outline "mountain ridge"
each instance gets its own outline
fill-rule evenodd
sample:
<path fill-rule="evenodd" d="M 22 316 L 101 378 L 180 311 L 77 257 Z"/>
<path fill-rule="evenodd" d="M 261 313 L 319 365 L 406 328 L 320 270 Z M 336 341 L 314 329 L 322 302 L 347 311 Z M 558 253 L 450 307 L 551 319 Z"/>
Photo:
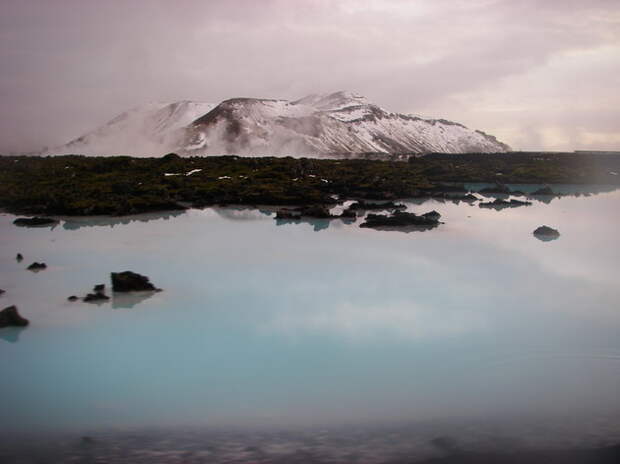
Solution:
<path fill-rule="evenodd" d="M 168 152 L 176 152 L 184 156 L 219 155 L 321 156 L 360 155 L 367 153 L 424 153 L 509 152 L 510 147 L 483 131 L 470 129 L 460 123 L 441 119 L 425 119 L 415 115 L 389 112 L 360 95 L 351 92 L 340 91 L 327 94 L 313 94 L 293 101 L 265 98 L 237 97 L 224 100 L 218 104 L 188 101 L 153 103 L 125 111 L 102 126 L 49 152 L 56 154 L 159 156 Z"/>

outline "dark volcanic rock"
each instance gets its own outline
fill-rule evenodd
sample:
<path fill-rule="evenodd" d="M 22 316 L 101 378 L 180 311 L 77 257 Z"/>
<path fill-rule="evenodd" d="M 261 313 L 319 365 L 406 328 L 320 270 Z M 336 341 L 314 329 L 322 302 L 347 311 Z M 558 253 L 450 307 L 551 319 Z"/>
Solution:
<path fill-rule="evenodd" d="M 94 293 L 90 293 L 86 295 L 83 299 L 84 302 L 101 302 L 109 300 L 110 298 L 106 295 L 101 292 L 98 292 Z"/>
<path fill-rule="evenodd" d="M 21 253 L 17 253 L 16 258 L 17 262 L 21 262 L 23 259 L 23 257 Z"/>
<path fill-rule="evenodd" d="M 334 217 L 330 213 L 328 208 L 322 205 L 312 205 L 314 206 L 302 207 L 301 212 L 302 216 L 313 218 L 322 219 L 326 219 Z"/>
<path fill-rule="evenodd" d="M 493 186 L 484 188 L 479 191 L 479 193 L 486 194 L 510 194 L 511 192 L 509 188 L 505 185 L 501 184 L 498 183 Z"/>
<path fill-rule="evenodd" d="M 532 192 L 531 195 L 556 195 L 556 194 L 549 186 L 545 186 Z"/>
<path fill-rule="evenodd" d="M 479 203 L 479 207 L 484 208 L 488 208 L 499 209 L 515 207 L 524 206 L 528 206 L 532 204 L 531 202 L 514 199 L 508 200 L 510 201 L 500 199 L 495 199 L 493 202 Z"/>
<path fill-rule="evenodd" d="M 103 292 L 105 288 L 105 284 L 98 284 L 93 287 L 94 292 Z"/>
<path fill-rule="evenodd" d="M 21 327 L 26 326 L 30 323 L 28 320 L 24 318 L 19 314 L 16 306 L 10 306 L 0 311 L 0 328 L 11 326 L 17 326 Z"/>
<path fill-rule="evenodd" d="M 431 211 L 423 214 L 421 215 L 424 217 L 433 220 L 437 221 L 441 218 L 441 214 L 438 212 L 434 210 Z"/>
<path fill-rule="evenodd" d="M 45 263 L 43 263 L 33 262 L 27 269 L 32 271 L 36 271 L 45 270 L 47 267 Z"/>
<path fill-rule="evenodd" d="M 44 226 L 55 225 L 59 221 L 51 218 L 41 217 L 33 217 L 31 218 L 18 218 L 13 221 L 13 224 L 17 226 L 28 227 Z"/>
<path fill-rule="evenodd" d="M 74 295 L 73 295 L 69 297 L 68 296 L 67 300 L 73 302 L 78 300 L 78 297 Z"/>
<path fill-rule="evenodd" d="M 150 291 L 159 290 L 150 282 L 148 277 L 129 271 L 125 271 L 118 273 L 111 273 L 112 287 L 113 291 L 117 292 L 140 291 Z"/>
<path fill-rule="evenodd" d="M 474 195 L 470 193 L 468 193 L 464 195 L 451 195 L 446 197 L 446 199 L 456 201 L 473 202 L 478 200 L 479 198 Z"/>
<path fill-rule="evenodd" d="M 391 201 L 387 202 L 366 202 L 362 200 L 351 204 L 347 209 L 354 210 L 385 210 L 402 209 L 406 209 L 406 206 L 403 204 L 397 204 Z"/>
<path fill-rule="evenodd" d="M 5 291 L 1 289 L 0 290 L 0 296 L 5 293 Z"/>
<path fill-rule="evenodd" d="M 559 238 L 560 234 L 559 231 L 545 225 L 539 227 L 533 231 L 533 235 L 542 240 L 545 241 L 551 240 Z"/>
<path fill-rule="evenodd" d="M 396 211 L 391 215 L 368 214 L 365 222 L 360 225 L 360 227 L 376 228 L 377 227 L 404 227 L 411 226 L 434 227 L 439 224 L 438 218 L 432 217 L 428 217 L 424 215 L 419 216 L 413 213 Z"/>
<path fill-rule="evenodd" d="M 344 209 L 340 216 L 341 218 L 348 219 L 356 219 L 357 217 L 357 215 L 355 211 L 350 208 L 345 208 L 347 209 Z"/>
<path fill-rule="evenodd" d="M 463 184 L 439 184 L 428 191 L 434 192 L 445 193 L 464 193 L 468 192 L 468 191 Z"/>

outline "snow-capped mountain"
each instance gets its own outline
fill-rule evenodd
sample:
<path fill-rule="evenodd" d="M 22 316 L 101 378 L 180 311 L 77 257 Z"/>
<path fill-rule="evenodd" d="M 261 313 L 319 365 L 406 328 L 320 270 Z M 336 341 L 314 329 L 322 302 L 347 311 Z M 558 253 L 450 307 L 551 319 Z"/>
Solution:
<path fill-rule="evenodd" d="M 373 152 L 392 153 L 413 153 L 436 152 L 458 153 L 471 152 L 506 152 L 511 148 L 483 132 L 469 129 L 460 124 L 440 119 L 423 119 L 416 116 L 388 112 L 358 95 L 346 92 L 336 92 L 325 95 L 311 95 L 295 101 L 247 98 L 236 98 L 224 101 L 217 105 L 185 101 L 169 104 L 156 104 L 134 109 L 122 114 L 105 125 L 54 151 L 56 153 L 76 153 L 94 155 L 130 154 L 138 156 L 156 156 L 172 151 L 185 155 L 213 155 L 218 154 L 296 156 L 344 155 Z"/>
<path fill-rule="evenodd" d="M 217 104 L 190 101 L 186 100 L 172 103 L 150 103 L 146 105 L 133 108 L 119 115 L 104 125 L 60 147 L 50 150 L 54 154 L 114 155 L 155 156 L 178 149 L 185 136 L 185 128 L 197 118 L 212 110 Z"/>

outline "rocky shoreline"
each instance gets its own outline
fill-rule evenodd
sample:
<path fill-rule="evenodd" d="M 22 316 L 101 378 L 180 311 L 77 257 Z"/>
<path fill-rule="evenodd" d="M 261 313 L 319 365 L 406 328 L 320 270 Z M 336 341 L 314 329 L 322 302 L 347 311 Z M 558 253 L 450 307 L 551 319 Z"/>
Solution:
<path fill-rule="evenodd" d="M 53 222 L 37 216 L 61 216 L 124 215 L 219 205 L 268 205 L 297 207 L 315 205 L 330 206 L 349 200 L 359 201 L 361 207 L 373 206 L 369 200 L 389 202 L 404 198 L 441 198 L 459 201 L 475 201 L 475 195 L 463 183 L 488 183 L 492 185 L 480 191 L 481 195 L 524 195 L 522 191 L 510 191 L 506 184 L 539 184 L 544 186 L 528 195 L 550 199 L 559 195 L 551 185 L 561 183 L 594 184 L 620 186 L 620 178 L 609 173 L 620 171 L 620 156 L 604 156 L 565 154 L 512 153 L 496 154 L 402 156 L 400 160 L 332 159 L 219 156 L 185 158 L 172 154 L 159 158 L 59 156 L 55 157 L 0 156 L 0 208 L 15 214 L 25 214 L 36 217 L 17 221 L 22 226 L 54 226 Z"/>

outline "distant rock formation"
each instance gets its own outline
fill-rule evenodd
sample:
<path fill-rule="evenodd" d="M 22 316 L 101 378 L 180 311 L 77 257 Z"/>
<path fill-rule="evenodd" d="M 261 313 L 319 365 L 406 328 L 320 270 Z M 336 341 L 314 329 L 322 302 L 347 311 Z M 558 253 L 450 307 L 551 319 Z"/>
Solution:
<path fill-rule="evenodd" d="M 508 152 L 510 147 L 482 131 L 469 129 L 461 124 L 441 119 L 425 119 L 415 115 L 390 112 L 370 102 L 364 97 L 351 92 L 341 91 L 322 95 L 311 95 L 294 101 L 254 98 L 232 98 L 217 104 L 183 101 L 171 103 L 156 103 L 131 109 L 98 128 L 62 146 L 49 150 L 46 154 L 159 156 L 173 151 L 184 156 L 233 154 L 244 156 L 268 155 L 279 156 L 352 156 L 361 157 L 373 153 L 487 153 Z"/>

